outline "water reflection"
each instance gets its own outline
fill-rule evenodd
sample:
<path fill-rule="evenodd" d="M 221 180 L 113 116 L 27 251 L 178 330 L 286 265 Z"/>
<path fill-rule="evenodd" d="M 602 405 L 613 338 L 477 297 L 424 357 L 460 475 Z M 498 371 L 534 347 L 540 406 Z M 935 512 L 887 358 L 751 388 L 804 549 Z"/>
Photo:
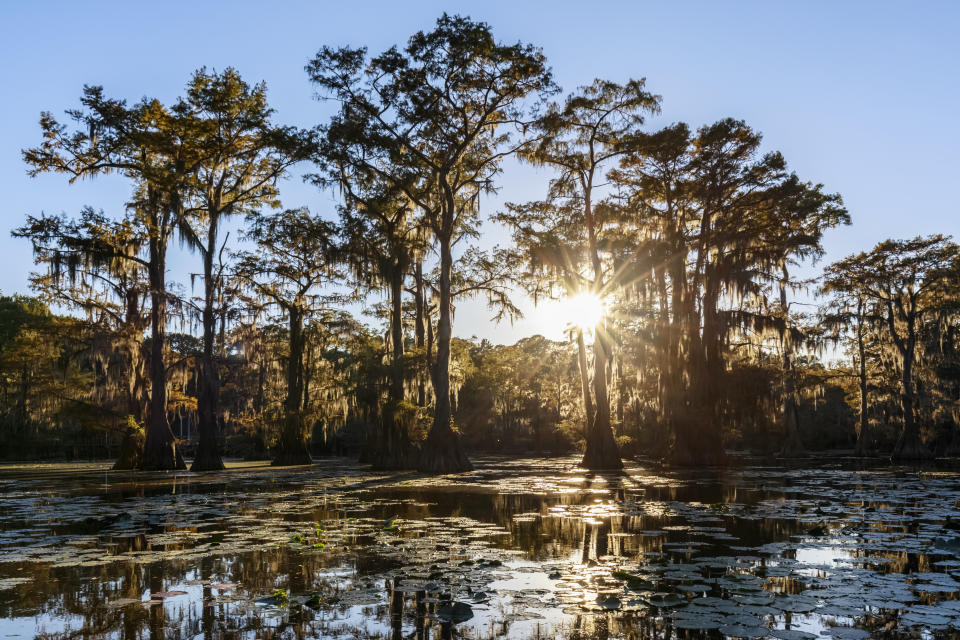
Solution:
<path fill-rule="evenodd" d="M 567 638 L 770 637 L 799 640 L 824 633 L 840 638 L 909 637 L 920 629 L 938 637 L 950 637 L 960 620 L 960 549 L 957 475 L 882 471 L 752 468 L 684 473 L 638 468 L 619 474 L 582 474 L 571 461 L 481 461 L 476 472 L 437 479 L 407 474 L 376 474 L 341 460 L 328 460 L 308 470 L 279 470 L 247 466 L 220 475 L 104 474 L 101 468 L 48 467 L 45 471 L 0 470 L 0 633 L 42 637 L 187 638 L 419 638 L 562 637 Z"/>

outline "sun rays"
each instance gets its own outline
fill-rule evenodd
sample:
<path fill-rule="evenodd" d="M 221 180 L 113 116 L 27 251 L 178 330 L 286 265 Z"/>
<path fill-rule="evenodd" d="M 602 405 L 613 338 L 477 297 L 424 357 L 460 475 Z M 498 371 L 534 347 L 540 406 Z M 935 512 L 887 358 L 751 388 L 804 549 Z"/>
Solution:
<path fill-rule="evenodd" d="M 561 320 L 581 329 L 593 329 L 603 318 L 606 312 L 606 304 L 597 296 L 588 292 L 583 292 L 565 301 L 565 316 Z"/>

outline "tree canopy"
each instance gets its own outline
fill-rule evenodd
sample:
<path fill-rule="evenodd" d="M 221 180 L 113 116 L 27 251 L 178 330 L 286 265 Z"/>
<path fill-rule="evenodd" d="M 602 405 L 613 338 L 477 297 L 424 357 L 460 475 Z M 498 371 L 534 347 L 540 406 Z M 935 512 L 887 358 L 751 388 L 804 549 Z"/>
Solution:
<path fill-rule="evenodd" d="M 90 84 L 64 119 L 44 111 L 37 145 L 21 152 L 29 175 L 61 174 L 71 183 L 110 173 L 123 177 L 129 194 L 122 212 L 86 206 L 72 216 L 32 213 L 12 234 L 32 244 L 37 270 L 30 280 L 34 295 L 0 298 L 0 437 L 14 455 L 87 447 L 126 468 L 181 469 L 190 456 L 196 471 L 223 469 L 223 455 L 270 459 L 277 465 L 309 464 L 320 453 L 353 454 L 378 468 L 444 473 L 470 470 L 468 451 L 579 453 L 586 469 L 618 469 L 638 455 L 696 466 L 725 464 L 733 449 L 788 458 L 830 448 L 909 461 L 960 452 L 960 248 L 946 235 L 888 241 L 817 270 L 828 230 L 852 221 L 839 193 L 797 174 L 747 121 L 721 116 L 711 124 L 649 124 L 663 105 L 640 76 L 617 81 L 598 77 L 561 97 L 545 55 L 535 44 L 503 42 L 486 23 L 444 13 L 432 27 L 374 55 L 363 47 L 321 47 L 304 69 L 319 98 L 333 106 L 332 115 L 304 129 L 279 123 L 264 82 L 248 83 L 235 68 L 194 71 L 179 98 L 167 104 L 150 97 L 130 103 Z M 522 298 L 567 302 L 566 341 L 530 336 L 510 346 L 454 337 L 454 320 L 460 302 L 477 296 L 487 302 L 493 323 L 517 318 Z M 534 166 L 544 182 L 533 200 L 485 208 L 517 162 Z M 324 207 L 284 201 L 281 181 L 298 172 L 318 189 Z M 485 233 L 506 227 L 510 242 L 492 247 Z M 185 276 L 174 267 L 173 255 L 192 261 Z"/>

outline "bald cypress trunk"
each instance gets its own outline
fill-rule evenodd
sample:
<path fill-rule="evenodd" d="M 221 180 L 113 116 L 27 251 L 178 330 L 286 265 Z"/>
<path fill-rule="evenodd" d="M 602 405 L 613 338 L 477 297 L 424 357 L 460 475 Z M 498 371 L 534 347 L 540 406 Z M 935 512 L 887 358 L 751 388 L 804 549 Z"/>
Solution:
<path fill-rule="evenodd" d="M 683 466 L 709 466 L 721 464 L 726 460 L 717 412 L 716 382 L 723 373 L 723 364 L 719 341 L 720 335 L 719 320 L 716 313 L 716 303 L 719 292 L 715 275 L 711 271 L 707 256 L 711 242 L 711 215 L 705 210 L 701 219 L 697 250 L 697 262 L 690 282 L 683 276 L 682 309 L 678 311 L 682 323 L 677 337 L 685 341 L 685 365 L 688 382 L 687 388 L 682 391 L 673 416 L 673 428 L 674 440 L 670 455 L 670 462 Z M 696 308 L 694 292 L 704 291 L 700 311 Z"/>
<path fill-rule="evenodd" d="M 866 367 L 863 321 L 864 304 L 862 299 L 858 299 L 857 322 L 857 327 L 856 331 L 857 339 L 858 367 L 859 397 L 859 427 L 857 431 L 857 438 L 855 448 L 855 456 L 868 456 L 872 448 L 872 438 L 869 432 L 868 407 L 868 393 Z"/>
<path fill-rule="evenodd" d="M 151 392 L 143 452 L 139 467 L 145 470 L 163 470 L 186 469 L 185 464 L 176 446 L 176 441 L 169 424 L 167 414 L 167 378 L 164 360 L 166 340 L 166 312 L 167 306 L 164 269 L 165 261 L 165 240 L 151 236 L 149 248 L 150 255 L 148 273 L 151 292 L 151 353 L 150 368 Z"/>
<path fill-rule="evenodd" d="M 440 247 L 440 287 L 439 314 L 437 330 L 437 351 L 436 372 L 434 377 L 435 405 L 434 423 L 425 442 L 418 466 L 421 471 L 436 473 L 451 473 L 471 470 L 472 466 L 462 448 L 458 434 L 452 429 L 452 411 L 449 369 L 452 332 L 451 311 L 451 274 L 452 266 L 451 237 L 448 233 L 438 239 Z M 448 201 L 442 214 L 445 219 L 443 228 L 452 229 L 454 204 L 452 194 L 448 194 Z"/>
<path fill-rule="evenodd" d="M 272 462 L 272 466 L 312 465 L 312 458 L 307 445 L 302 408 L 303 382 L 303 354 L 304 350 L 303 313 L 299 308 L 291 307 L 287 309 L 289 314 L 289 358 L 287 370 L 287 395 L 285 403 L 285 413 L 276 454 Z"/>
<path fill-rule="evenodd" d="M 594 329 L 593 352 L 594 356 L 593 389 L 596 412 L 586 434 L 586 446 L 581 465 L 588 469 L 619 469 L 623 467 L 618 448 L 612 432 L 610 417 L 610 406 L 606 370 L 608 359 L 604 322 L 603 318 Z M 603 290 L 603 271 L 598 247 L 596 226 L 591 203 L 591 189 L 593 174 L 591 169 L 584 190 L 584 218 L 587 226 L 589 250 L 593 269 L 593 292 L 599 295 Z"/>
<path fill-rule="evenodd" d="M 906 336 L 901 337 L 897 332 L 894 320 L 893 304 L 888 301 L 888 321 L 895 344 L 900 352 L 902 361 L 901 382 L 901 404 L 904 422 L 902 431 L 894 449 L 892 457 L 893 461 L 917 461 L 933 459 L 932 452 L 923 444 L 915 421 L 914 404 L 914 394 L 912 376 L 916 345 L 916 301 L 912 294 L 909 301 L 909 307 L 905 308 L 902 303 L 898 303 L 898 310 L 906 326 Z"/>
<path fill-rule="evenodd" d="M 414 273 L 415 285 L 415 319 L 414 338 L 417 349 L 426 349 L 425 330 L 425 306 L 422 267 L 422 262 L 417 260 Z M 421 407 L 426 406 L 426 387 L 424 375 L 421 371 L 417 376 L 417 405 Z M 429 369 L 430 363 L 428 352 L 424 351 L 425 369 Z"/>
<path fill-rule="evenodd" d="M 612 431 L 606 371 L 607 359 L 605 340 L 602 335 L 603 330 L 599 324 L 595 331 L 593 348 L 594 354 L 593 391 L 596 402 L 596 412 L 587 434 L 585 453 L 581 465 L 586 468 L 594 470 L 607 469 L 623 469 L 619 450 Z"/>
<path fill-rule="evenodd" d="M 913 357 L 915 346 L 915 337 L 912 332 L 907 338 L 901 378 L 901 404 L 904 422 L 903 429 L 894 449 L 892 460 L 897 461 L 911 461 L 928 460 L 933 458 L 932 452 L 923 444 L 915 421 L 912 373 Z"/>
<path fill-rule="evenodd" d="M 404 265 L 397 265 L 391 276 L 391 334 L 392 352 L 388 401 L 380 421 L 380 427 L 371 462 L 376 469 L 408 469 L 415 468 L 417 455 L 402 419 L 404 394 L 402 295 L 404 274 L 405 270 Z"/>
<path fill-rule="evenodd" d="M 616 416 L 618 427 L 616 431 L 616 436 L 621 436 L 625 435 L 625 421 L 626 399 L 626 389 L 623 374 L 622 356 L 617 359 L 617 416 Z"/>
<path fill-rule="evenodd" d="M 212 220 L 208 226 L 207 244 L 203 256 L 204 280 L 204 305 L 202 313 L 203 337 L 198 399 L 198 422 L 199 442 L 196 456 L 191 467 L 192 471 L 213 471 L 225 469 L 220 455 L 218 443 L 219 423 L 219 377 L 214 354 L 217 324 L 215 309 L 217 286 L 213 273 L 213 254 L 216 249 L 217 223 Z"/>
<path fill-rule="evenodd" d="M 585 439 L 591 434 L 594 420 L 594 412 L 590 387 L 588 363 L 585 346 L 582 327 L 577 330 L 578 358 L 578 365 L 581 381 L 581 386 L 585 417 L 584 431 Z"/>
<path fill-rule="evenodd" d="M 786 457 L 795 457 L 808 455 L 799 434 L 799 422 L 795 383 L 793 375 L 793 349 L 789 334 L 789 317 L 786 292 L 787 274 L 786 266 L 783 270 L 783 278 L 780 284 L 780 296 L 781 308 L 784 315 L 784 333 L 782 338 L 784 387 L 783 392 L 783 414 L 785 433 L 785 439 L 779 455 Z"/>
<path fill-rule="evenodd" d="M 128 415 L 135 423 L 140 424 L 149 411 L 145 382 L 143 351 L 140 342 L 142 331 L 140 323 L 140 294 L 135 288 L 130 288 L 126 294 L 124 324 L 124 331 L 131 331 L 136 337 L 136 342 L 129 347 L 130 368 L 127 383 L 127 407 Z M 132 424 L 128 421 L 123 427 L 119 456 L 112 468 L 116 470 L 132 470 L 140 467 L 145 435 Z"/>
<path fill-rule="evenodd" d="M 120 453 L 112 468 L 114 470 L 132 470 L 140 468 L 144 442 L 144 435 L 138 430 L 128 425 L 123 432 L 120 447 Z"/>
<path fill-rule="evenodd" d="M 690 384 L 679 392 L 677 404 L 673 411 L 672 420 L 674 439 L 669 458 L 671 463 L 681 466 L 710 466 L 723 464 L 726 458 L 722 443 L 722 438 L 715 408 L 714 385 L 710 382 L 711 368 L 704 343 L 713 334 L 712 319 L 706 314 L 703 323 L 703 339 L 699 336 L 700 324 L 697 315 L 693 313 L 686 328 L 686 373 Z"/>
<path fill-rule="evenodd" d="M 785 435 L 785 441 L 778 455 L 785 457 L 799 457 L 808 455 L 800 437 L 799 428 L 798 410 L 792 380 L 788 371 L 785 393 L 783 412 Z"/>

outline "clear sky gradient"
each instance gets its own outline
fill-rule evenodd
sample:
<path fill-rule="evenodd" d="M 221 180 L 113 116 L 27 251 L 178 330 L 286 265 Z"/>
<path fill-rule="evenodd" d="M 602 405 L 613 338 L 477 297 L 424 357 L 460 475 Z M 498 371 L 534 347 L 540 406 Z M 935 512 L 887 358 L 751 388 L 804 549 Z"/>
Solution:
<path fill-rule="evenodd" d="M 797 174 L 843 195 L 854 225 L 827 233 L 827 261 L 868 247 L 885 238 L 934 233 L 960 235 L 960 207 L 957 195 L 960 137 L 960 3 L 852 1 L 754 2 L 571 2 L 497 1 L 475 2 L 214 2 L 173 0 L 159 3 L 121 2 L 3 2 L 0 8 L 0 88 L 0 183 L 3 193 L 0 215 L 0 292 L 27 292 L 27 277 L 33 266 L 29 243 L 8 236 L 27 214 L 77 212 L 86 204 L 120 215 L 130 186 L 122 179 L 109 177 L 70 186 L 62 175 L 27 178 L 19 150 L 39 143 L 39 113 L 76 107 L 83 84 L 103 84 L 107 95 L 135 101 L 146 95 L 172 103 L 196 67 L 236 67 L 249 82 L 266 80 L 278 121 L 308 127 L 326 120 L 332 106 L 316 102 L 302 67 L 322 45 L 366 45 L 373 53 L 405 40 L 418 29 L 429 29 L 443 10 L 487 21 L 502 41 L 523 40 L 541 46 L 565 92 L 600 76 L 616 81 L 645 76 L 650 90 L 663 96 L 663 112 L 650 126 L 685 120 L 694 127 L 730 116 L 743 119 L 764 134 L 766 148 L 781 150 Z M 528 317 L 513 325 L 492 325 L 481 303 L 461 303 L 455 321 L 455 334 L 507 343 L 537 331 L 558 339 L 562 323 L 555 313 L 524 304 Z M 489 213 L 503 202 L 542 198 L 548 174 L 510 164 L 500 180 L 501 192 L 483 203 Z M 282 194 L 285 206 L 307 206 L 320 213 L 333 213 L 334 199 L 295 178 L 284 182 Z M 176 279 L 197 268 L 197 258 L 177 251 L 172 257 L 171 274 Z M 482 244 L 488 246 L 507 240 L 504 231 L 486 224 Z"/>

